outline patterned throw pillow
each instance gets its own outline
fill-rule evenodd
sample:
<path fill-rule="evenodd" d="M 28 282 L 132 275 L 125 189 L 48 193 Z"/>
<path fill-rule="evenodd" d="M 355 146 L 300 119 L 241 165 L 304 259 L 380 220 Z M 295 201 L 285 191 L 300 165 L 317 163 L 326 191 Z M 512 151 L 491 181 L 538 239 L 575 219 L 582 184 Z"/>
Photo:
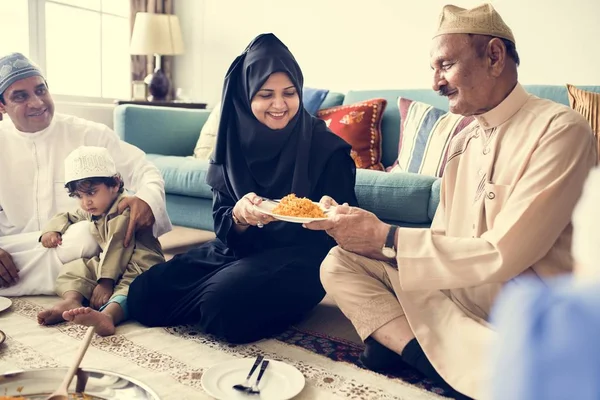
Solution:
<path fill-rule="evenodd" d="M 317 114 L 318 118 L 324 120 L 327 126 L 336 134 L 342 138 L 352 146 L 351 155 L 355 162 L 357 168 L 377 170 L 383 171 L 384 168 L 381 162 L 381 121 L 387 100 L 377 98 L 358 103 L 333 107 L 321 110 Z"/>
<path fill-rule="evenodd" d="M 202 128 L 194 152 L 194 157 L 203 160 L 209 160 L 209 159 L 216 144 L 216 138 L 218 130 L 221 112 L 221 102 L 219 101 L 214 107 Z"/>
<path fill-rule="evenodd" d="M 472 122 L 475 117 L 465 117 L 444 111 L 424 103 L 399 97 L 398 104 L 401 121 L 398 158 L 389 172 L 412 172 L 437 177 L 441 177 L 445 168 L 447 152 L 451 139 Z"/>
<path fill-rule="evenodd" d="M 571 108 L 583 115 L 590 124 L 597 140 L 598 152 L 598 156 L 600 160 L 600 93 L 589 92 L 578 88 L 573 85 L 567 84 L 567 89 L 569 101 Z"/>

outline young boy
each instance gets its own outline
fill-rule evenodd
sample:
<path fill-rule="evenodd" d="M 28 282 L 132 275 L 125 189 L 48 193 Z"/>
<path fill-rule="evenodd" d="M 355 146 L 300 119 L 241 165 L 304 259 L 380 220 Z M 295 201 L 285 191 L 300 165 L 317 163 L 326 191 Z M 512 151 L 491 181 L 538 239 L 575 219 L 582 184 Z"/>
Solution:
<path fill-rule="evenodd" d="M 165 261 L 160 244 L 153 234 L 151 230 L 137 231 L 128 248 L 123 245 L 129 219 L 129 208 L 119 215 L 117 210 L 119 202 L 126 196 L 123 192 L 123 182 L 106 148 L 87 146 L 81 146 L 69 154 L 65 161 L 65 185 L 70 196 L 79 200 L 80 208 L 73 213 L 61 213 L 51 219 L 43 231 L 40 240 L 45 248 L 52 248 L 61 244 L 61 237 L 71 224 L 81 221 L 90 221 L 90 228 L 101 249 L 100 254 L 92 258 L 75 260 L 64 265 L 56 281 L 56 293 L 64 299 L 50 309 L 38 313 L 38 323 L 42 325 L 54 324 L 66 320 L 88 326 L 95 326 L 97 334 L 105 336 L 114 334 L 115 326 L 127 318 L 127 308 L 126 303 L 129 286 L 133 279 L 152 266 Z M 82 306 L 83 301 L 88 301 L 91 308 Z"/>

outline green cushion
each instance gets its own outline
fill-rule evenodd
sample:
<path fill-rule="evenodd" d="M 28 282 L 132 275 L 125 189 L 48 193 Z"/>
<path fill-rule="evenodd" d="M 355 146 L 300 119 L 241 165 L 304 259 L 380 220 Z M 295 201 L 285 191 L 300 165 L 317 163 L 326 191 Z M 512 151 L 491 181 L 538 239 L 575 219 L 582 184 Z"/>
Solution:
<path fill-rule="evenodd" d="M 165 193 L 212 199 L 212 194 L 210 186 L 205 183 L 209 163 L 205 160 L 201 160 L 189 157 L 166 156 L 155 154 L 148 154 L 147 158 L 159 168 L 165 182 Z"/>
<path fill-rule="evenodd" d="M 323 109 L 340 105 L 343 103 L 344 97 L 345 96 L 343 93 L 333 92 L 330 91 L 327 95 L 320 107 L 320 109 Z"/>
<path fill-rule="evenodd" d="M 429 201 L 428 210 L 428 217 L 432 221 L 436 211 L 439 204 L 440 198 L 440 193 L 441 179 L 436 179 L 431 188 L 431 196 Z"/>
<path fill-rule="evenodd" d="M 199 229 L 213 231 L 214 225 L 212 215 L 212 199 L 208 199 L 184 196 L 167 193 L 166 198 L 167 212 L 173 225 L 182 226 Z"/>
<path fill-rule="evenodd" d="M 427 224 L 431 221 L 429 214 L 432 186 L 437 178 L 411 173 L 388 173 L 377 171 L 358 169 L 355 190 L 359 206 L 374 213 L 381 219 L 386 221 L 397 222 L 401 221 L 406 223 Z"/>
<path fill-rule="evenodd" d="M 207 110 L 183 109 L 175 108 L 132 105 L 118 105 L 114 111 L 114 131 L 125 141 L 138 147 L 148 154 L 159 154 L 177 156 L 188 156 L 192 155 L 200 134 L 201 129 L 211 112 Z"/>
<path fill-rule="evenodd" d="M 524 85 L 525 90 L 529 93 L 539 97 L 549 99 L 554 101 L 569 106 L 568 96 L 567 92 L 566 85 Z M 593 92 L 600 93 L 600 86 L 579 86 L 575 85 L 580 89 Z"/>

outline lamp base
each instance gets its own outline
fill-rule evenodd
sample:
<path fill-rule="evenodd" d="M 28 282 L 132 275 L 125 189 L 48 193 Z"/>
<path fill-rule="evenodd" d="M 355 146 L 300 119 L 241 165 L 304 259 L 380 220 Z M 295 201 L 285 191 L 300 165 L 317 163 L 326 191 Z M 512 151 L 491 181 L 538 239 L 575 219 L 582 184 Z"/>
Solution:
<path fill-rule="evenodd" d="M 161 69 L 156 69 L 152 75 L 148 83 L 150 95 L 148 97 L 148 101 L 165 101 L 169 93 L 170 83 L 168 78 Z"/>

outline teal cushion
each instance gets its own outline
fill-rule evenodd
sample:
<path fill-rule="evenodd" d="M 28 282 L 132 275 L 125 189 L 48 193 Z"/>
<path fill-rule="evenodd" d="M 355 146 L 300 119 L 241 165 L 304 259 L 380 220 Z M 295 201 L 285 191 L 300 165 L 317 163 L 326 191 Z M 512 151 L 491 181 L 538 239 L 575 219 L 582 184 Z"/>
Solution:
<path fill-rule="evenodd" d="M 436 179 L 431 188 L 431 194 L 429 202 L 428 212 L 428 216 L 430 220 L 432 220 L 436 212 L 440 199 L 440 193 L 441 179 Z"/>
<path fill-rule="evenodd" d="M 400 221 L 408 223 L 425 224 L 430 222 L 429 212 L 432 187 L 437 178 L 411 173 L 388 173 L 377 171 L 358 169 L 355 190 L 359 206 L 374 213 L 382 220 L 395 222 Z"/>
<path fill-rule="evenodd" d="M 170 194 L 174 194 L 212 199 L 211 187 L 205 183 L 209 163 L 205 160 L 201 160 L 190 157 L 164 156 L 156 154 L 148 154 L 147 158 L 159 168 L 165 182 L 165 191 Z"/>
<path fill-rule="evenodd" d="M 562 104 L 569 106 L 568 96 L 567 92 L 566 85 L 524 85 L 525 90 L 529 93 L 538 97 L 543 98 L 549 99 Z M 576 86 L 581 89 L 592 92 L 600 93 L 600 86 Z"/>
<path fill-rule="evenodd" d="M 166 107 L 127 105 L 118 105 L 114 111 L 114 130 L 123 140 L 136 146 L 148 154 L 159 154 L 177 156 L 192 156 L 200 134 L 201 129 L 210 114 L 209 110 L 182 109 Z"/>
<path fill-rule="evenodd" d="M 327 95 L 324 100 L 320 105 L 320 109 L 323 109 L 331 107 L 338 106 L 342 104 L 345 96 L 343 93 L 333 92 L 330 91 Z"/>
<path fill-rule="evenodd" d="M 173 225 L 182 226 L 198 229 L 213 231 L 214 225 L 212 214 L 212 199 L 207 199 L 195 197 L 184 196 L 173 194 L 166 194 L 166 200 L 167 212 Z"/>

